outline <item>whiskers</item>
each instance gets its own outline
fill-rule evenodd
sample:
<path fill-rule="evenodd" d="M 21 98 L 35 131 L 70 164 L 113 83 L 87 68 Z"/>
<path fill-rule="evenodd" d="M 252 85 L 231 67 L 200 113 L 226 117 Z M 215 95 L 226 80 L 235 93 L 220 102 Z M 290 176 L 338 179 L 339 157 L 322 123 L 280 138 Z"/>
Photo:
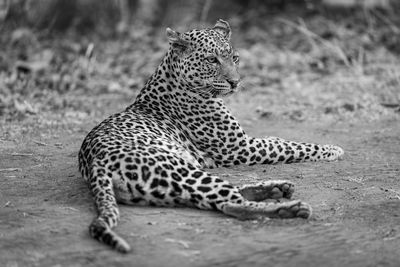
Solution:
<path fill-rule="evenodd" d="M 202 94 L 203 95 L 211 97 L 215 97 L 215 92 L 213 87 L 209 86 L 206 87 L 198 88 L 198 92 Z"/>
<path fill-rule="evenodd" d="M 190 91 L 206 98 L 210 98 L 211 97 L 213 98 L 227 96 L 236 93 L 242 87 L 241 83 L 236 87 L 233 88 L 229 86 L 223 86 L 221 83 L 219 86 L 215 86 L 211 84 L 208 84 L 204 83 L 204 84 L 194 87 L 190 88 Z"/>
<path fill-rule="evenodd" d="M 211 87 L 211 86 L 206 88 L 202 88 L 201 90 L 198 91 L 202 93 L 202 94 L 206 94 L 212 97 L 224 96 L 229 95 L 235 92 L 236 90 L 229 88 L 228 90 L 226 87 L 226 89 Z"/>

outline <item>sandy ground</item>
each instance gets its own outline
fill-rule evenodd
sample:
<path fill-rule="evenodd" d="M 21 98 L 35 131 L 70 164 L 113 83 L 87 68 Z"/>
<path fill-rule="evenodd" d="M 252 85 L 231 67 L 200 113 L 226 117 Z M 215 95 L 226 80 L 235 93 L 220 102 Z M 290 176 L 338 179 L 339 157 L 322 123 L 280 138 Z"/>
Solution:
<path fill-rule="evenodd" d="M 89 118 L 62 127 L 51 124 L 32 124 L 26 129 L 17 122 L 11 122 L 4 126 L 0 146 L 0 266 L 12 267 L 17 266 L 276 266 L 400 266 L 400 185 L 398 181 L 400 173 L 400 119 L 393 118 L 372 122 L 303 121 L 299 122 L 274 118 L 259 118 L 233 101 L 233 109 L 248 134 L 255 136 L 270 135 L 300 141 L 339 144 L 346 152 L 344 160 L 331 163 L 306 163 L 285 165 L 224 168 L 211 171 L 237 185 L 271 179 L 289 179 L 296 183 L 297 190 L 294 196 L 311 204 L 314 210 L 313 217 L 309 220 L 298 219 L 253 221 L 239 221 L 214 212 L 190 209 L 148 208 L 121 206 L 121 220 L 116 230 L 133 246 L 131 254 L 122 255 L 91 239 L 88 234 L 88 226 L 95 214 L 92 198 L 77 170 L 77 155 L 80 144 L 87 132 L 100 120 L 100 116 L 93 120 Z M 105 115 L 123 107 L 105 108 Z"/>

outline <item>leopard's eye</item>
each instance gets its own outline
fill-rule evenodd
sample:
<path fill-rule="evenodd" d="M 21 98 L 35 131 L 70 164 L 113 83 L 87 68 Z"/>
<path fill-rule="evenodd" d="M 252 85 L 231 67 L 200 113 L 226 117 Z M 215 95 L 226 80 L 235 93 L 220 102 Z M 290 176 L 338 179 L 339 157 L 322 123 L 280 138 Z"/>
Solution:
<path fill-rule="evenodd" d="M 239 56 L 238 55 L 234 55 L 233 58 L 233 62 L 238 63 L 239 61 Z"/>
<path fill-rule="evenodd" d="M 217 63 L 218 61 L 218 59 L 214 56 L 209 56 L 211 57 L 207 57 L 206 60 L 210 63 Z"/>

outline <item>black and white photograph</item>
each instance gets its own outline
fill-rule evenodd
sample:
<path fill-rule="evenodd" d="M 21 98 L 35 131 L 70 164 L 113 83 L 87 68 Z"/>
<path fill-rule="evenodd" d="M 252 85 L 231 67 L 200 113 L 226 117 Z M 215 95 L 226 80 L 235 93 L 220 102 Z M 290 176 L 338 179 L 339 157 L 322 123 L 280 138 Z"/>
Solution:
<path fill-rule="evenodd" d="M 33 0 L 0 0 L 0 267 L 11 267 L 214 267 L 400 267 L 400 0 Z"/>

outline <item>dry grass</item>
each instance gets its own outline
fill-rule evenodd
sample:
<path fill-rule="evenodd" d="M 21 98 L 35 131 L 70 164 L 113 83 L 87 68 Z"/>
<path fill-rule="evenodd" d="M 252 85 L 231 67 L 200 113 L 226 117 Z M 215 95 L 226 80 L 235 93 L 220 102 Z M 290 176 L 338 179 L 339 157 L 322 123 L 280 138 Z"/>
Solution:
<path fill-rule="evenodd" d="M 268 117 L 272 114 L 278 116 L 286 116 L 295 120 L 318 119 L 347 120 L 376 120 L 385 117 L 396 116 L 400 106 L 399 57 L 388 50 L 384 45 L 377 43 L 372 43 L 367 34 L 346 28 L 341 24 L 326 20 L 313 20 L 308 21 L 308 26 L 303 19 L 296 23 L 285 19 L 278 19 L 280 23 L 295 30 L 298 34 L 294 34 L 293 38 L 300 49 L 287 49 L 260 43 L 253 45 L 250 49 L 244 48 L 241 52 L 244 72 L 247 76 L 247 90 L 262 93 L 257 104 L 259 113 Z M 320 29 L 325 27 L 325 32 L 318 34 L 309 28 Z M 301 47 L 302 42 L 306 44 L 305 49 Z M 321 37 L 329 34 L 329 38 Z M 392 29 L 398 29 L 392 24 Z"/>
<path fill-rule="evenodd" d="M 300 121 L 307 120 L 374 120 L 386 117 L 397 116 L 400 104 L 400 84 L 399 55 L 391 52 L 386 43 L 373 39 L 383 30 L 398 33 L 400 27 L 389 18 L 373 11 L 365 15 L 363 24 L 350 17 L 339 20 L 332 20 L 327 17 L 314 16 L 296 20 L 287 17 L 275 17 L 258 25 L 254 23 L 249 29 L 234 31 L 234 37 L 241 55 L 241 71 L 245 77 L 244 91 L 236 97 L 246 98 L 246 94 L 261 94 L 254 106 L 254 113 L 267 118 L 271 115 Z M 0 53 L 1 58 L 5 59 L 0 67 L 0 113 L 2 121 L 35 119 L 56 113 L 68 120 L 72 117 L 78 120 L 83 116 L 94 116 L 104 113 L 104 102 L 111 96 L 123 99 L 121 106 L 131 101 L 164 55 L 167 45 L 164 34 L 149 35 L 149 29 L 142 28 L 129 38 L 116 41 L 94 38 L 90 41 L 81 36 L 57 38 L 40 38 L 32 31 L 19 29 L 8 34 L 10 38 L 3 38 L 6 49 Z"/>

